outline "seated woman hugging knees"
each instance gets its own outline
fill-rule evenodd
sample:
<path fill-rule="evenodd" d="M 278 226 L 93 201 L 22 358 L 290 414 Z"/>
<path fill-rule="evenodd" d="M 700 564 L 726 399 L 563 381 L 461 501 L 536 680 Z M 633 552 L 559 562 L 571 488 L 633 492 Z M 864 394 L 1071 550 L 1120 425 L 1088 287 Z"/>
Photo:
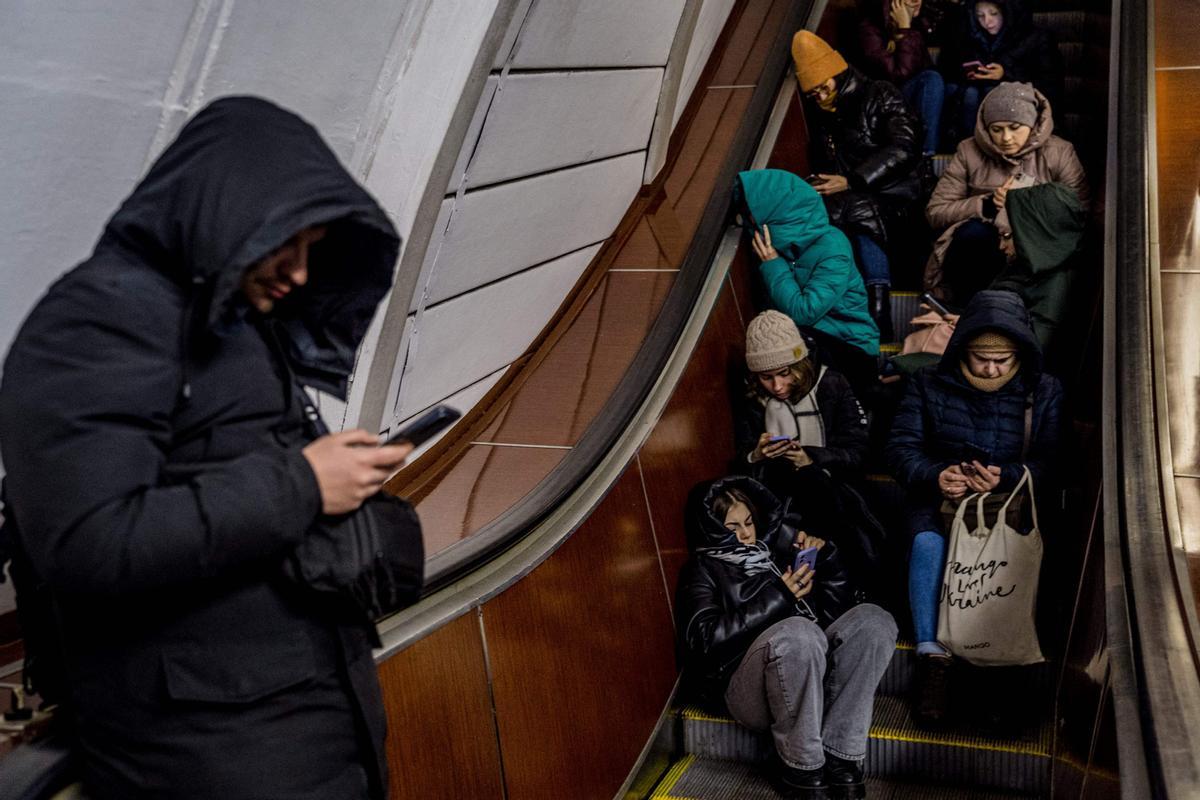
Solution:
<path fill-rule="evenodd" d="M 784 506 L 763 486 L 749 477 L 731 477 L 697 487 L 689 501 L 687 527 L 692 552 L 680 575 L 676 601 L 677 628 L 685 674 L 708 703 L 725 708 L 747 728 L 770 731 L 775 749 L 768 773 L 776 787 L 795 798 L 866 797 L 861 762 L 865 756 L 875 690 L 893 654 L 897 628 L 889 613 L 872 604 L 853 605 L 854 590 L 833 544 L 797 530 L 784 516 Z"/>

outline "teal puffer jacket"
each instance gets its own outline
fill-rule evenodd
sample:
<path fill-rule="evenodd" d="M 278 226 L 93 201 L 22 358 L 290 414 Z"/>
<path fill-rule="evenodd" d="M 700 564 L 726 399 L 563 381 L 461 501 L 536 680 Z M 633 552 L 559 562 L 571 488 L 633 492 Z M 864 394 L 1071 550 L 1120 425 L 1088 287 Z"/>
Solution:
<path fill-rule="evenodd" d="M 767 169 L 741 172 L 738 179 L 743 198 L 753 220 L 759 226 L 768 226 L 773 246 L 781 257 L 762 263 L 760 269 L 772 306 L 790 316 L 798 326 L 810 326 L 856 346 L 871 356 L 879 354 L 879 331 L 868 312 L 867 297 L 862 279 L 856 268 L 850 244 L 844 235 L 830 224 L 822 199 L 812 187 L 794 174 L 780 170 Z"/>

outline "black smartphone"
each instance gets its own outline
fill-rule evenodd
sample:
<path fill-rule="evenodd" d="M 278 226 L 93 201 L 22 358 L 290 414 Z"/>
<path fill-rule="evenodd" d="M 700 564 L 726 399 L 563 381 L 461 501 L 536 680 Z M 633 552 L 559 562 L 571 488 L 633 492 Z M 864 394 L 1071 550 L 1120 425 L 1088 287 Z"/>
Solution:
<path fill-rule="evenodd" d="M 448 427 L 461 417 L 461 412 L 446 405 L 440 405 L 435 407 L 403 427 L 385 441 L 384 445 L 398 444 L 407 442 L 413 444 L 414 447 L 419 446 L 441 431 Z"/>
<path fill-rule="evenodd" d="M 947 308 L 929 293 L 925 292 L 921 297 L 921 302 L 928 306 L 940 316 L 945 317 L 951 313 Z"/>
<path fill-rule="evenodd" d="M 977 446 L 967 441 L 964 448 L 965 455 L 963 461 L 969 465 L 972 461 L 977 461 L 982 465 L 987 466 L 992 464 L 992 455 L 989 450 Z"/>

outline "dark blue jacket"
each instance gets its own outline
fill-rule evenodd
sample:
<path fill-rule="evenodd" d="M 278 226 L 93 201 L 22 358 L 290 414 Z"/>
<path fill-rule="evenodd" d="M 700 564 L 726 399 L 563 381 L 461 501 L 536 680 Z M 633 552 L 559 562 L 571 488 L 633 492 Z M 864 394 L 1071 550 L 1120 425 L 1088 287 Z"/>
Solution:
<path fill-rule="evenodd" d="M 1012 490 L 1023 473 L 1021 462 L 1026 402 L 1032 397 L 1032 428 L 1025 463 L 1030 469 L 1039 496 L 1044 496 L 1054 477 L 1054 462 L 1058 449 L 1061 427 L 1062 386 L 1056 378 L 1042 372 L 1042 352 L 1032 332 L 1027 312 L 1018 295 L 1008 291 L 982 291 L 973 298 L 957 325 L 943 358 L 937 365 L 924 368 L 913 376 L 895 418 L 885 454 L 891 471 L 908 492 L 911 533 L 943 529 L 939 509 L 942 499 L 936 480 L 944 469 L 987 452 L 990 463 L 1003 467 L 998 491 Z M 999 332 L 1019 342 L 1021 362 L 1017 376 L 996 392 L 984 392 L 969 385 L 960 368 L 967 342 L 986 329 Z"/>

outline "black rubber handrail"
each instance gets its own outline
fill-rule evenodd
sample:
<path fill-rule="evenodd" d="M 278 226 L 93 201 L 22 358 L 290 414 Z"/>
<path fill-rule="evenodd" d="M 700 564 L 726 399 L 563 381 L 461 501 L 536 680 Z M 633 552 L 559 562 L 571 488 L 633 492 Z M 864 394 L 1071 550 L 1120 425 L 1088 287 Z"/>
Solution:
<path fill-rule="evenodd" d="M 1154 146 L 1152 4 L 1134 0 L 1113 0 L 1113 59 L 1110 101 L 1105 273 L 1105 344 L 1103 418 L 1106 614 L 1115 711 L 1123 798 L 1200 798 L 1200 748 L 1194 747 L 1196 722 L 1200 717 L 1200 675 L 1196 671 L 1195 632 L 1190 630 L 1183 604 L 1192 602 L 1190 587 L 1181 583 L 1167 521 L 1163 465 L 1156 395 L 1156 343 L 1154 339 L 1155 261 L 1150 238 L 1154 162 L 1151 155 Z"/>
<path fill-rule="evenodd" d="M 790 59 L 790 40 L 817 3 L 812 0 L 799 0 L 791 5 L 770 46 L 761 79 L 755 88 L 683 264 L 657 318 L 632 363 L 599 414 L 560 464 L 520 501 L 465 540 L 427 559 L 425 596 L 433 593 L 483 564 L 528 533 L 585 480 L 605 454 L 624 433 L 667 362 L 701 290 L 706 272 L 726 227 L 734 177 L 749 165 Z"/>

